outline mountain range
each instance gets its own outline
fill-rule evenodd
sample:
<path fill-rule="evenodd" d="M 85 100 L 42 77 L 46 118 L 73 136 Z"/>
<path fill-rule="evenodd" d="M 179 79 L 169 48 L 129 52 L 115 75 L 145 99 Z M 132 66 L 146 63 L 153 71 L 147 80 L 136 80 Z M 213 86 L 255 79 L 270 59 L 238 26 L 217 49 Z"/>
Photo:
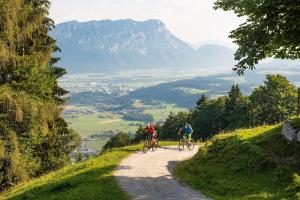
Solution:
<path fill-rule="evenodd" d="M 57 44 L 63 51 L 56 56 L 63 57 L 60 64 L 64 67 L 71 73 L 103 72 L 120 70 L 133 69 L 166 68 L 192 68 L 201 67 L 205 68 L 210 67 L 225 67 L 230 68 L 234 65 L 233 52 L 230 48 L 221 45 L 209 44 L 203 45 L 197 49 L 193 48 L 188 44 L 172 34 L 166 27 L 164 23 L 158 20 L 149 20 L 141 22 L 128 19 L 114 21 L 108 20 L 82 22 L 72 21 L 58 24 L 51 34 L 57 41 Z"/>

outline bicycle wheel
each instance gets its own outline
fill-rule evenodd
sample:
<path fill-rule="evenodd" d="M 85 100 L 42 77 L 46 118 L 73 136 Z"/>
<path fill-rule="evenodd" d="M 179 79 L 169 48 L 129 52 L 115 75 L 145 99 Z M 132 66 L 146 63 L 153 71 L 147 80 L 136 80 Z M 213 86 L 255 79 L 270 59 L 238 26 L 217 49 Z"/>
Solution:
<path fill-rule="evenodd" d="M 194 141 L 192 140 L 191 139 L 190 143 L 187 144 L 187 146 L 189 150 L 193 150 L 194 148 Z"/>
<path fill-rule="evenodd" d="M 148 141 L 145 141 L 144 144 L 143 148 L 143 152 L 146 153 L 149 149 L 149 145 Z"/>
<path fill-rule="evenodd" d="M 156 151 L 158 147 L 158 142 L 155 140 L 154 140 L 151 146 L 152 150 L 152 151 Z"/>
<path fill-rule="evenodd" d="M 179 151 L 183 151 L 184 149 L 185 142 L 184 139 L 180 139 L 179 141 L 178 148 L 179 146 Z"/>
<path fill-rule="evenodd" d="M 159 140 L 158 139 L 154 139 L 156 140 L 157 147 L 160 147 L 159 142 Z"/>

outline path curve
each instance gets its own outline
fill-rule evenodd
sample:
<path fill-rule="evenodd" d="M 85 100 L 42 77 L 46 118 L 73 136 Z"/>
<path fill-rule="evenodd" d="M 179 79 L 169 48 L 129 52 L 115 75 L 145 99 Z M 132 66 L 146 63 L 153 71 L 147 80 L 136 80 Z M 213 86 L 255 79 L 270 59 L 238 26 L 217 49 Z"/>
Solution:
<path fill-rule="evenodd" d="M 150 151 L 146 153 L 138 152 L 130 156 L 121 162 L 121 163 L 117 168 L 114 174 L 119 184 L 130 196 L 133 200 L 186 200 L 209 200 L 200 193 L 180 183 L 172 177 L 171 172 L 176 163 L 190 158 L 197 153 L 198 150 L 195 145 L 194 151 L 178 151 L 178 146 L 171 146 L 169 147 L 162 147 L 154 152 Z"/>

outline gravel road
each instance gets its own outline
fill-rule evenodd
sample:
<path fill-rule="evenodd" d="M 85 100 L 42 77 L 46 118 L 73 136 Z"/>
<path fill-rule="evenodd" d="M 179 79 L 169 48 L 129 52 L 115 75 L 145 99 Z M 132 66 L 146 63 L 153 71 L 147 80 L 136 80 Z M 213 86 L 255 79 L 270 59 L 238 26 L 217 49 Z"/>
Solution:
<path fill-rule="evenodd" d="M 172 146 L 168 147 L 162 147 L 154 152 L 150 151 L 146 153 L 138 152 L 130 156 L 124 160 L 122 162 L 116 170 L 114 174 L 117 179 L 120 186 L 135 200 L 208 200 L 202 194 L 180 183 L 172 177 L 171 172 L 177 162 L 191 158 L 192 156 L 196 154 L 198 149 L 195 147 L 193 151 L 178 151 L 178 146 Z"/>

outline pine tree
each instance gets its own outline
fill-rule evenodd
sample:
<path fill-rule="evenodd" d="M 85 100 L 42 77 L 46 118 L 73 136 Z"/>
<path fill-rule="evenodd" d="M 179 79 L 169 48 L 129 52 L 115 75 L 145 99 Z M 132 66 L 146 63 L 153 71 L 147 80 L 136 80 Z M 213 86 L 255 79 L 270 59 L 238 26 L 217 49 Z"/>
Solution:
<path fill-rule="evenodd" d="M 225 103 L 224 118 L 225 116 L 224 122 L 225 120 L 225 127 L 228 129 L 233 129 L 250 126 L 249 106 L 250 104 L 248 98 L 243 96 L 238 85 L 237 84 L 232 86 L 227 98 L 226 97 Z"/>
<path fill-rule="evenodd" d="M 60 50 L 55 44 L 55 40 L 49 36 L 48 31 L 54 28 L 54 22 L 47 17 L 50 4 L 49 0 L 0 0 L 0 126 L 6 127 L 0 135 L 0 151 L 5 148 L 4 155 L 0 157 L 0 169 L 9 168 L 18 169 L 15 173 L 7 174 L 6 178 L 0 178 L 0 190 L 26 178 L 34 176 L 53 170 L 60 168 L 69 162 L 69 154 L 76 145 L 70 145 L 78 143 L 78 136 L 72 130 L 68 129 L 68 125 L 60 116 L 63 105 L 63 101 L 62 96 L 67 92 L 58 86 L 57 79 L 66 73 L 65 69 L 54 66 L 60 58 L 52 57 L 52 53 Z M 10 154 L 6 149 L 8 143 L 14 144 Z M 9 161 L 3 162 L 8 159 Z"/>
<path fill-rule="evenodd" d="M 203 93 L 200 98 L 196 103 L 197 107 L 196 105 L 196 109 L 200 110 L 202 105 L 204 105 L 207 101 L 208 99 Z"/>

